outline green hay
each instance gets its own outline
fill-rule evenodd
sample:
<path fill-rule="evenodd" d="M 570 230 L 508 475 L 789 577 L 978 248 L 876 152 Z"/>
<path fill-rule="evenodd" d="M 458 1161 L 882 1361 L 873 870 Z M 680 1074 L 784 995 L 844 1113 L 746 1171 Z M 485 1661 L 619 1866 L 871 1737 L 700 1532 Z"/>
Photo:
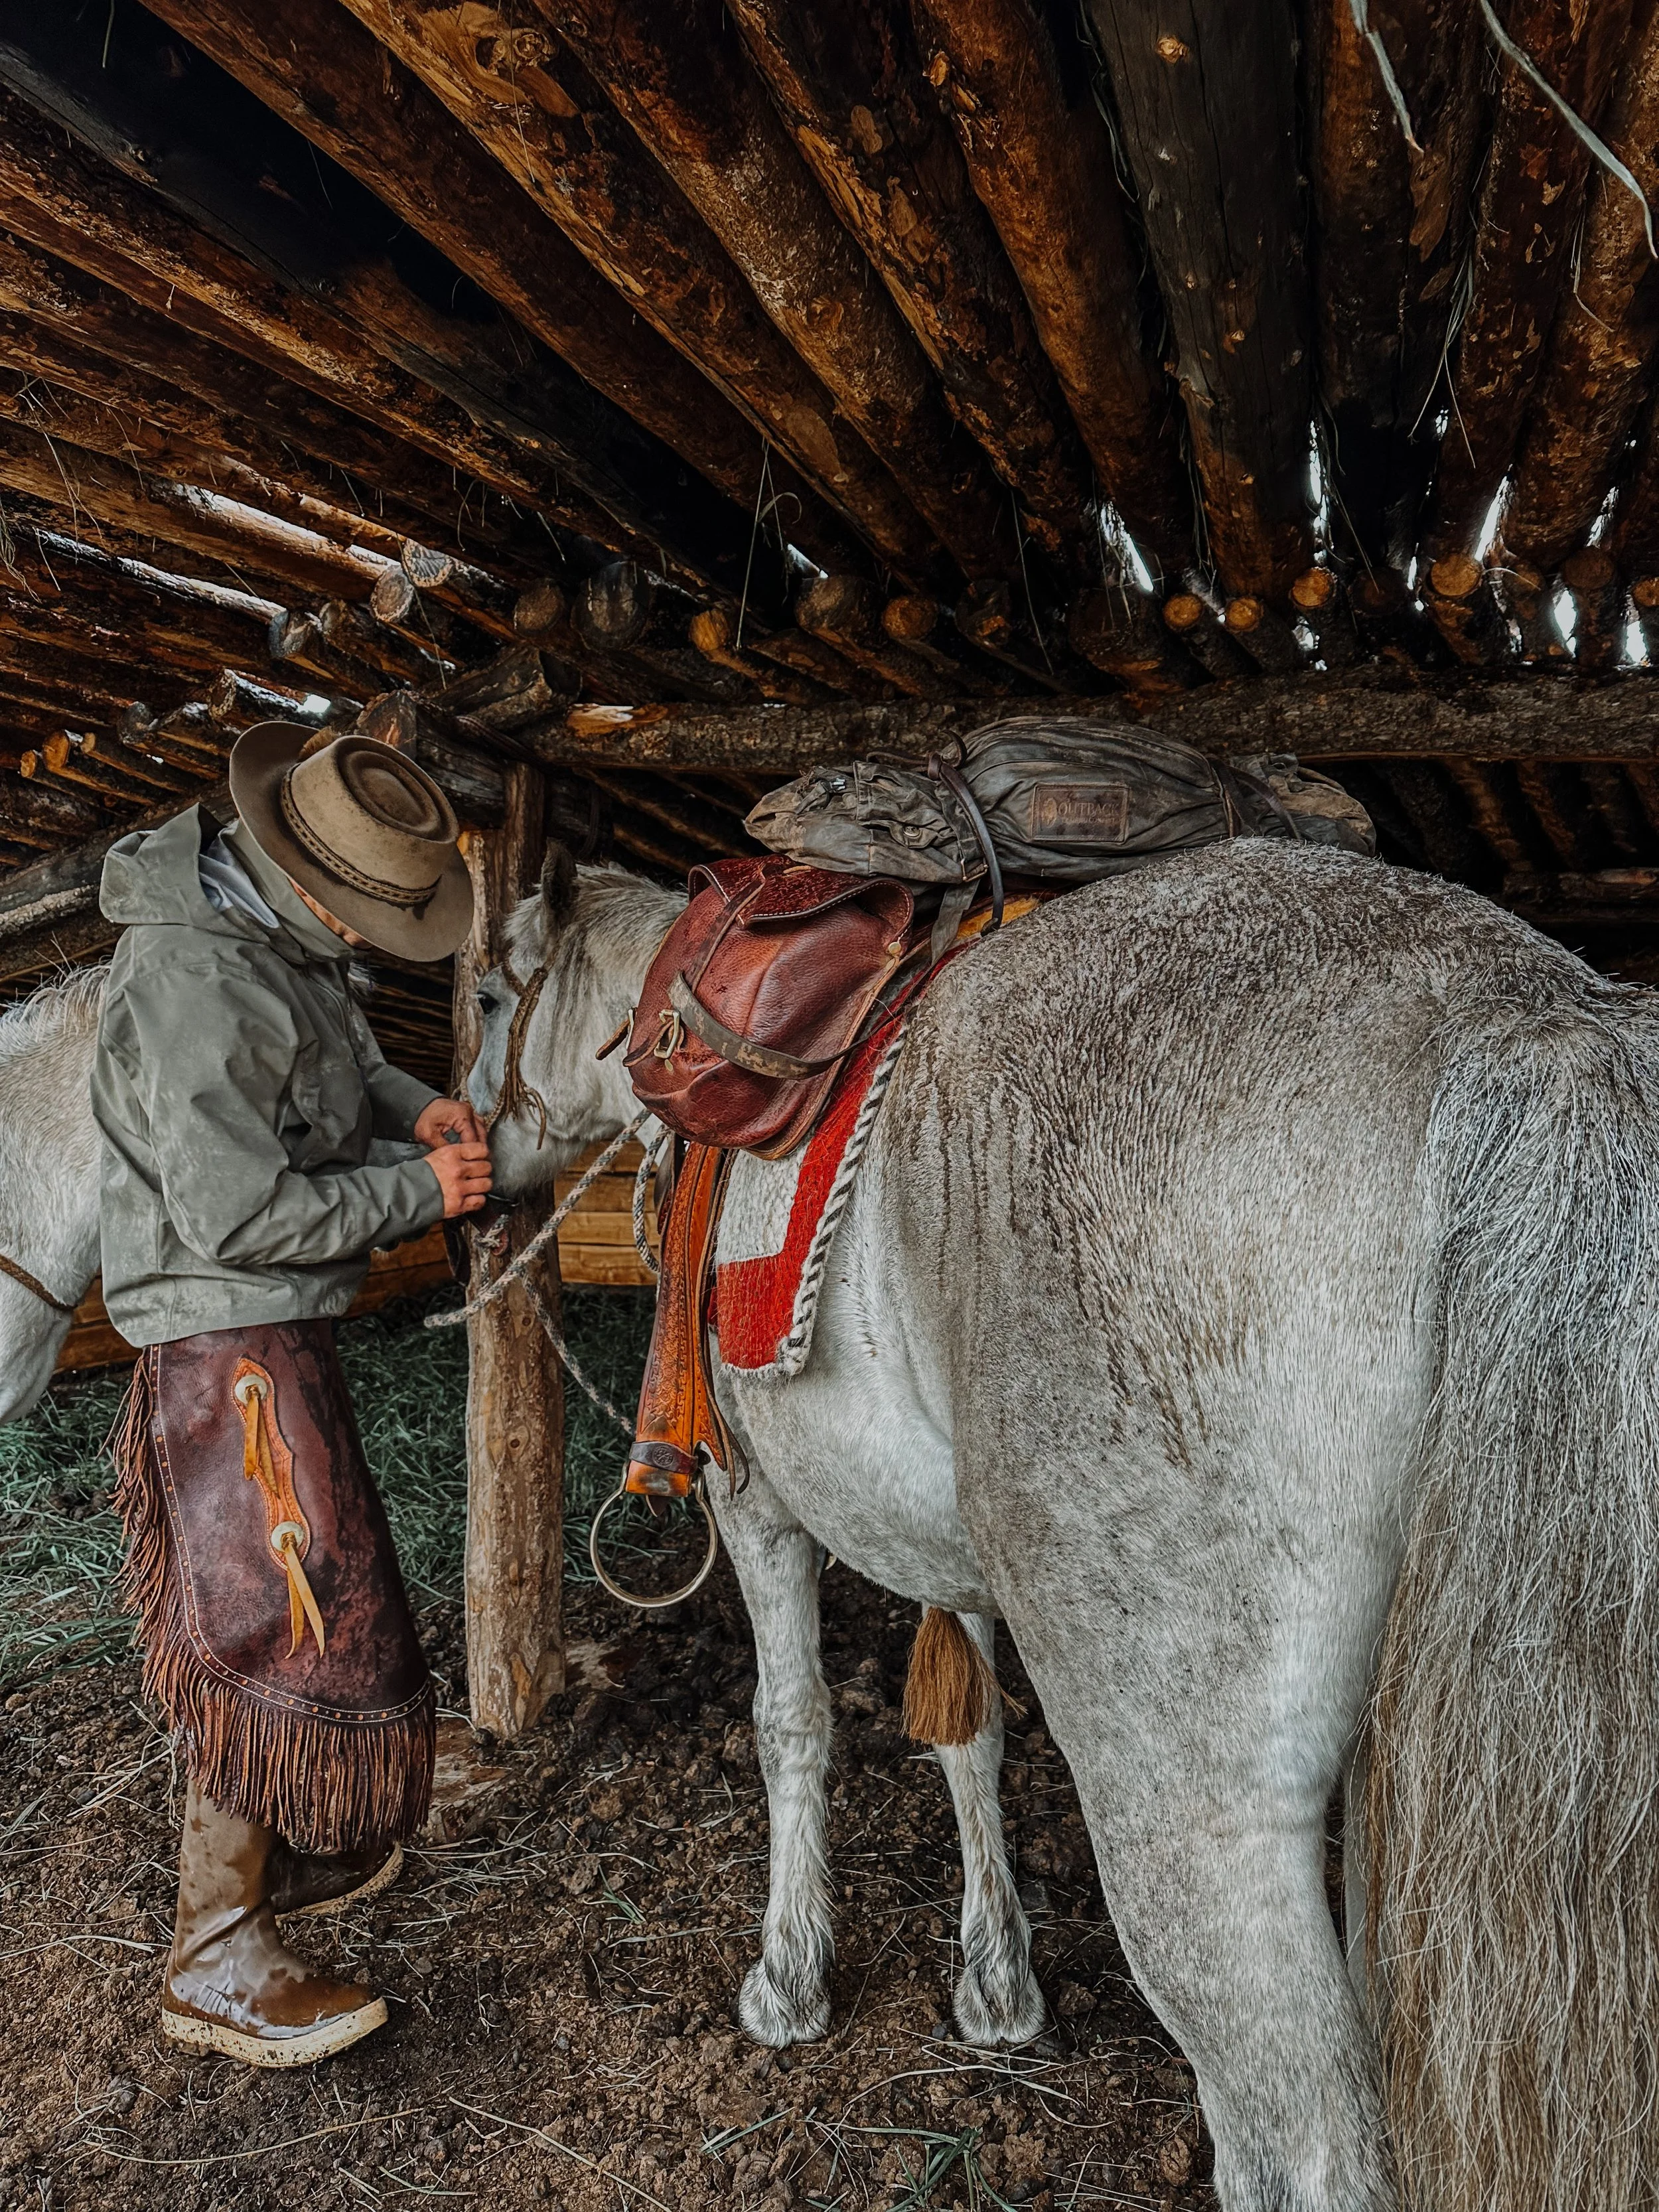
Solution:
<path fill-rule="evenodd" d="M 109 1507 L 111 1470 L 103 1447 L 126 1384 L 127 1369 L 60 1377 L 29 1419 L 0 1428 L 0 1694 L 52 1668 L 118 1657 L 131 1647 L 131 1625 L 117 1607 L 114 1584 L 120 1561 L 119 1528 Z M 341 1358 L 362 1428 L 366 1456 L 386 1505 L 406 1582 L 416 1607 L 461 1594 L 465 1543 L 465 1332 L 423 1328 L 423 1316 L 458 1303 L 453 1285 L 419 1298 L 400 1301 L 339 1328 Z M 647 1291 L 580 1288 L 565 1291 L 564 1323 L 572 1351 L 595 1382 L 626 1409 L 635 1401 L 649 1335 L 653 1295 Z M 566 1571 L 573 1579 L 592 1581 L 586 1546 L 592 1514 L 617 1482 L 627 1440 L 574 1386 L 567 1389 Z"/>

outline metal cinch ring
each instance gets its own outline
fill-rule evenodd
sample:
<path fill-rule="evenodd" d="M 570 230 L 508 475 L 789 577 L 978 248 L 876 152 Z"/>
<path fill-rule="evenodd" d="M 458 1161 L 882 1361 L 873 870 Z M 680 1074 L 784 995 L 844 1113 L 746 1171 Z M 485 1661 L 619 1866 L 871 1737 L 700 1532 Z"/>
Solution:
<path fill-rule="evenodd" d="M 707 1579 L 718 1557 L 720 1541 L 717 1526 L 704 1492 L 701 1477 L 691 1493 L 707 1523 L 708 1540 L 706 1556 L 690 1581 L 665 1596 L 641 1596 L 624 1589 L 607 1572 L 599 1558 L 599 1541 L 601 1524 L 605 1514 L 627 1494 L 625 1477 L 623 1482 L 601 1506 L 592 1524 L 589 1548 L 591 1562 L 600 1584 L 622 1601 L 641 1609 L 659 1609 L 678 1603 L 695 1593 Z"/>

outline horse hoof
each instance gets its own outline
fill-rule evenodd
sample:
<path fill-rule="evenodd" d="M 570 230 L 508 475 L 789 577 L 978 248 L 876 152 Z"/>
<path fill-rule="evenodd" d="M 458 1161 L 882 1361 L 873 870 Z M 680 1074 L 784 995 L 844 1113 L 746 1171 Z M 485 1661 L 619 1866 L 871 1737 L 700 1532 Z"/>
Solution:
<path fill-rule="evenodd" d="M 827 1992 L 786 1994 L 775 1984 L 763 1958 L 751 1967 L 742 1984 L 737 2007 L 739 2023 L 750 2039 L 774 2049 L 823 2039 L 830 2025 L 830 2008 Z"/>
<path fill-rule="evenodd" d="M 1048 2011 L 1035 1976 L 1028 1972 L 1022 1985 L 1008 2002 L 993 2002 L 977 1974 L 969 1970 L 962 1976 L 954 1990 L 953 2009 L 957 2030 L 963 2042 L 978 2048 L 1027 2045 L 1038 2036 L 1048 2024 Z"/>

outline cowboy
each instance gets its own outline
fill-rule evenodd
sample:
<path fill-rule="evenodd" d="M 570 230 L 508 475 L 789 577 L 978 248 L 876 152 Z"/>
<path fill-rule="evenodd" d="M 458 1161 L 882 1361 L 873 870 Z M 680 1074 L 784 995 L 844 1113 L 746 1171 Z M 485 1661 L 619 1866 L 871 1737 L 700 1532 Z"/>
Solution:
<path fill-rule="evenodd" d="M 385 2021 L 383 2001 L 307 1966 L 282 1942 L 279 1914 L 326 1911 L 386 1887 L 429 1804 L 435 1708 L 382 1508 L 366 1468 L 332 1338 L 372 1253 L 481 1207 L 490 1185 L 489 1153 L 472 1110 L 385 1062 L 354 998 L 347 969 L 355 947 L 428 963 L 452 953 L 471 926 L 472 895 L 448 800 L 418 766 L 382 743 L 268 723 L 241 736 L 228 765 L 235 820 L 224 830 L 199 806 L 112 846 L 102 872 L 101 910 L 125 929 L 111 968 L 92 1081 L 100 1138 L 104 1299 L 115 1326 L 142 1352 L 117 1436 L 118 1501 L 128 1538 L 127 1589 L 145 1642 L 145 1683 L 175 1732 L 189 1779 L 175 1930 L 161 2000 L 165 2035 L 257 2065 L 303 2064 L 348 2046 Z"/>

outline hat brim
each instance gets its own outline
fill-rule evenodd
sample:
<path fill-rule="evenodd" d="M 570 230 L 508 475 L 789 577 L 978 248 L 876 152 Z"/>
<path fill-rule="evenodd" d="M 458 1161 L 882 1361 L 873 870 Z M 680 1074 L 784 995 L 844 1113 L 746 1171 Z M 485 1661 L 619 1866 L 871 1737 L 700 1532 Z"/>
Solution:
<path fill-rule="evenodd" d="M 283 778 L 315 732 L 301 726 L 271 721 L 250 728 L 238 738 L 228 760 L 230 793 L 238 815 L 262 851 L 339 921 L 381 951 L 416 962 L 436 962 L 453 953 L 465 939 L 473 918 L 473 893 L 466 864 L 453 848 L 447 853 L 436 888 L 419 908 L 398 907 L 356 890 L 328 872 L 294 838 L 283 815 L 278 793 Z"/>

